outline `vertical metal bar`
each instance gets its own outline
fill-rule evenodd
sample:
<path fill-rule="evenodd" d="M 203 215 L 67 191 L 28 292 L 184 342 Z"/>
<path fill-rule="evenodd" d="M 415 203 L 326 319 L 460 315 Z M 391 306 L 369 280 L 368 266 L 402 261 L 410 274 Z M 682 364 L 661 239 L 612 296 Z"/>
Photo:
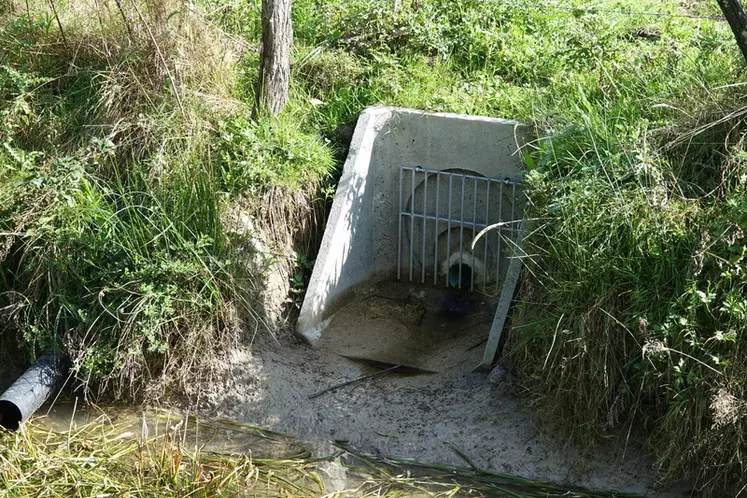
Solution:
<path fill-rule="evenodd" d="M 459 250 L 459 279 L 458 288 L 461 289 L 462 287 L 462 276 L 463 246 L 464 238 L 463 240 L 464 214 L 464 205 L 465 183 L 466 179 L 464 175 L 462 175 L 461 190 L 460 218 L 460 236 L 459 243 L 460 241 Z"/>
<path fill-rule="evenodd" d="M 402 242 L 402 236 L 403 212 L 403 175 L 404 169 L 400 167 L 399 184 L 399 219 L 398 242 L 398 251 L 397 274 L 397 279 L 400 280 L 401 278 Z"/>
<path fill-rule="evenodd" d="M 434 243 L 434 286 L 437 286 L 438 272 L 438 232 L 440 224 L 440 211 L 439 207 L 440 185 L 440 172 L 436 174 L 437 178 L 436 183 L 436 195 L 435 216 Z"/>
<path fill-rule="evenodd" d="M 484 255 L 483 260 L 485 265 L 485 269 L 483 283 L 483 291 L 487 292 L 488 247 L 489 232 L 486 232 L 483 238 L 484 242 Z M 486 206 L 485 223 L 486 227 L 491 224 L 490 215 L 490 193 L 492 182 L 490 179 L 487 179 L 486 184 Z"/>
<path fill-rule="evenodd" d="M 425 258 L 426 242 L 427 220 L 427 216 L 428 212 L 427 207 L 427 196 L 428 186 L 427 182 L 428 178 L 428 174 L 427 170 L 424 170 L 424 176 L 423 187 L 424 193 L 423 197 L 424 201 L 423 211 L 422 238 L 422 246 L 421 269 L 421 283 L 425 284 L 425 270 L 426 262 Z"/>
<path fill-rule="evenodd" d="M 415 168 L 412 168 L 411 195 L 410 202 L 411 206 L 410 213 L 410 219 L 411 221 L 409 242 L 410 250 L 410 257 L 409 261 L 410 265 L 409 270 L 409 279 L 412 283 L 413 275 L 414 244 L 415 202 Z"/>
<path fill-rule="evenodd" d="M 497 234 L 498 238 L 497 243 L 496 286 L 496 291 L 500 290 L 500 262 L 502 247 L 502 227 L 500 224 L 497 228 Z M 503 184 L 504 186 L 503 182 L 499 182 L 499 205 L 498 222 L 502 222 Z"/>
<path fill-rule="evenodd" d="M 476 212 L 477 190 L 477 180 L 476 177 L 473 181 L 473 201 L 472 238 L 473 244 L 476 234 Z M 472 255 L 472 269 L 470 286 L 470 290 L 474 292 L 475 274 L 475 249 L 473 248 L 471 242 L 470 246 L 470 250 Z"/>
<path fill-rule="evenodd" d="M 515 206 L 516 208 L 516 183 L 512 183 L 511 206 L 511 218 L 512 222 L 511 227 L 512 230 L 509 232 L 511 239 L 514 250 L 516 247 L 516 243 L 518 240 L 517 235 L 519 226 L 516 217 Z"/>
<path fill-rule="evenodd" d="M 512 229 L 514 229 L 514 231 L 518 228 L 515 211 L 516 199 L 516 185 L 514 182 L 512 185 L 511 208 L 511 218 L 513 222 L 512 225 Z"/>
<path fill-rule="evenodd" d="M 451 244 L 450 245 L 451 233 L 452 211 L 452 203 L 453 177 L 453 173 L 449 173 L 449 191 L 448 214 L 447 237 L 447 262 L 450 258 Z M 447 267 L 446 276 L 446 280 L 445 284 L 447 288 L 449 286 L 448 269 Z"/>

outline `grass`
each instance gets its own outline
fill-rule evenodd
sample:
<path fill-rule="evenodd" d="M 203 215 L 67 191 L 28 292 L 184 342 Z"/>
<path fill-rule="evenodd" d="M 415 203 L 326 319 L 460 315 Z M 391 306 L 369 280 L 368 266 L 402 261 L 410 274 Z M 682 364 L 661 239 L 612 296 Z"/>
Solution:
<path fill-rule="evenodd" d="M 716 495 L 746 485 L 744 356 L 745 190 L 744 104 L 743 63 L 726 23 L 677 15 L 718 15 L 716 2 L 564 1 L 556 6 L 464 0 L 293 2 L 295 36 L 291 101 L 278 121 L 251 121 L 260 40 L 259 3 L 237 0 L 119 2 L 95 2 L 57 3 L 59 25 L 47 2 L 11 2 L 0 11 L 0 220 L 4 349 L 21 346 L 24 359 L 50 347 L 62 347 L 72 356 L 79 385 L 112 398 L 157 399 L 170 389 L 185 392 L 216 374 L 226 347 L 241 339 L 240 326 L 259 323 L 262 271 L 254 262 L 250 233 L 232 223 L 234 213 L 248 211 L 280 254 L 292 245 L 302 254 L 288 258 L 303 267 L 314 258 L 327 195 L 334 183 L 352 126 L 363 107 L 380 104 L 520 119 L 535 124 L 541 136 L 527 155 L 527 215 L 538 220 L 530 234 L 520 317 L 506 351 L 536 406 L 575 440 L 589 445 L 603 437 L 624 443 L 637 432 L 649 438 L 663 480 L 693 475 L 698 488 Z M 292 289 L 302 293 L 304 268 L 299 267 Z M 670 14 L 643 17 L 626 11 Z"/>
<path fill-rule="evenodd" d="M 205 497 L 242 495 L 247 496 L 318 496 L 320 478 L 315 473 L 313 461 L 300 456 L 291 458 L 265 459 L 240 456 L 210 454 L 197 445 L 188 445 L 188 429 L 196 430 L 193 424 L 170 424 L 163 433 L 149 437 L 136 434 L 128 427 L 116 424 L 103 417 L 79 426 L 72 423 L 68 431 L 58 432 L 48 429 L 42 424 L 28 424 L 19 433 L 2 433 L 3 448 L 0 452 L 2 496 L 120 496 L 124 497 L 143 496 Z"/>
<path fill-rule="evenodd" d="M 230 216 L 238 204 L 263 220 L 293 204 L 299 213 L 318 196 L 316 185 L 330 174 L 331 153 L 318 138 L 288 120 L 276 123 L 251 121 L 251 89 L 223 33 L 178 3 L 158 2 L 125 5 L 122 11 L 97 5 L 59 4 L 61 32 L 44 2 L 4 14 L 0 28 L 0 117 L 2 121 L 0 190 L 4 205 L 0 218 L 3 234 L 3 303 L 8 347 L 22 347 L 28 357 L 50 348 L 64 349 L 71 357 L 78 382 L 91 396 L 153 400 L 169 390 L 195 395 L 195 382 L 219 374 L 221 353 L 241 339 L 240 323 L 251 327 L 261 319 L 255 296 L 264 270 L 253 260 L 251 233 L 231 223 Z M 282 219 L 262 225 L 293 233 L 298 227 Z M 269 205 L 259 202 L 278 188 L 288 193 Z"/>
<path fill-rule="evenodd" d="M 609 120 L 598 120 L 582 132 L 566 139 L 548 141 L 543 151 L 549 156 L 548 166 L 538 166 L 529 176 L 534 211 L 543 217 L 530 238 L 528 268 L 532 275 L 524 287 L 525 302 L 542 302 L 541 309 L 526 307 L 520 342 L 512 353 L 546 414 L 565 418 L 577 436 L 648 433 L 664 477 L 675 478 L 694 471 L 701 487 L 719 486 L 732 481 L 743 486 L 741 409 L 743 368 L 741 311 L 744 303 L 743 252 L 744 166 L 737 122 L 731 122 L 715 133 L 724 149 L 717 153 L 719 142 L 689 143 L 688 158 L 695 164 L 680 164 L 681 157 L 661 145 L 661 140 L 649 135 L 623 145 Z M 604 155 L 588 162 L 580 155 L 597 147 Z"/>
<path fill-rule="evenodd" d="M 402 491 L 408 491 L 407 484 L 419 484 L 423 491 L 436 489 L 440 486 L 447 487 L 446 491 L 457 495 L 460 491 L 468 496 L 473 494 L 517 498 L 543 497 L 548 498 L 557 497 L 590 498 L 636 498 L 636 495 L 613 491 L 597 491 L 580 488 L 574 488 L 547 482 L 535 481 L 520 477 L 500 474 L 477 467 L 474 462 L 456 447 L 453 448 L 465 461 L 470 466 L 466 468 L 458 468 L 420 462 L 414 459 L 370 455 L 356 450 L 343 442 L 338 442 L 337 446 L 343 449 L 364 465 L 356 467 L 372 475 L 373 479 L 369 478 L 368 483 L 381 486 L 381 482 L 391 482 L 403 487 Z M 401 491 L 393 487 L 389 492 Z"/>

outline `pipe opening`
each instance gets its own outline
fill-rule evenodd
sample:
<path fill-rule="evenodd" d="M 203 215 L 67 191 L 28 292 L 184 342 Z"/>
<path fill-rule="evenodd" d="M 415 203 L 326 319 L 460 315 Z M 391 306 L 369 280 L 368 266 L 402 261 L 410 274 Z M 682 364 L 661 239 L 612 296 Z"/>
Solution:
<path fill-rule="evenodd" d="M 22 414 L 20 408 L 13 403 L 7 400 L 0 400 L 0 427 L 9 430 L 17 430 L 19 427 L 22 420 Z"/>
<path fill-rule="evenodd" d="M 450 266 L 448 272 L 448 276 L 449 286 L 453 288 L 468 289 L 470 288 L 472 280 L 472 275 L 473 271 L 471 265 L 465 262 L 457 263 Z"/>

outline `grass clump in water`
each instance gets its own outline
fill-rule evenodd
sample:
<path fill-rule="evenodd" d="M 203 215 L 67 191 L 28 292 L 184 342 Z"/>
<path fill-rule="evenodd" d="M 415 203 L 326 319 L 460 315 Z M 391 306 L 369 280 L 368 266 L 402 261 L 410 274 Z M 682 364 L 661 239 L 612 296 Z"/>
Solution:
<path fill-rule="evenodd" d="M 20 432 L 0 434 L 3 446 L 0 451 L 1 475 L 5 496 L 122 496 L 187 496 L 210 497 L 235 495 L 250 496 L 319 496 L 321 482 L 312 462 L 301 457 L 272 459 L 253 458 L 249 455 L 236 456 L 212 454 L 203 451 L 200 446 L 190 446 L 186 440 L 186 425 L 173 423 L 163 434 L 140 437 L 126 427 L 112 423 L 103 416 L 97 420 L 81 426 L 72 425 L 68 431 L 56 432 L 36 424 L 27 424 Z"/>

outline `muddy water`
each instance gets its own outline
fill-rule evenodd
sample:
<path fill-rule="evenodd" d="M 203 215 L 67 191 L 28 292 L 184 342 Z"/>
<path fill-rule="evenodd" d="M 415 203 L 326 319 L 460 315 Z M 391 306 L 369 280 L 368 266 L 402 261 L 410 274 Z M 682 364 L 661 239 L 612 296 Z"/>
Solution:
<path fill-rule="evenodd" d="M 51 406 L 43 406 L 34 417 L 34 422 L 56 432 L 63 432 L 90 425 L 96 426 L 103 425 L 113 426 L 125 433 L 130 433 L 144 440 L 157 438 L 171 432 L 177 432 L 184 446 L 190 448 L 198 448 L 206 452 L 225 454 L 239 454 L 250 455 L 255 458 L 279 459 L 290 458 L 301 458 L 309 456 L 310 448 L 291 436 L 225 420 L 200 420 L 192 414 L 171 410 L 123 405 L 93 406 L 82 407 L 73 402 L 58 402 Z"/>

